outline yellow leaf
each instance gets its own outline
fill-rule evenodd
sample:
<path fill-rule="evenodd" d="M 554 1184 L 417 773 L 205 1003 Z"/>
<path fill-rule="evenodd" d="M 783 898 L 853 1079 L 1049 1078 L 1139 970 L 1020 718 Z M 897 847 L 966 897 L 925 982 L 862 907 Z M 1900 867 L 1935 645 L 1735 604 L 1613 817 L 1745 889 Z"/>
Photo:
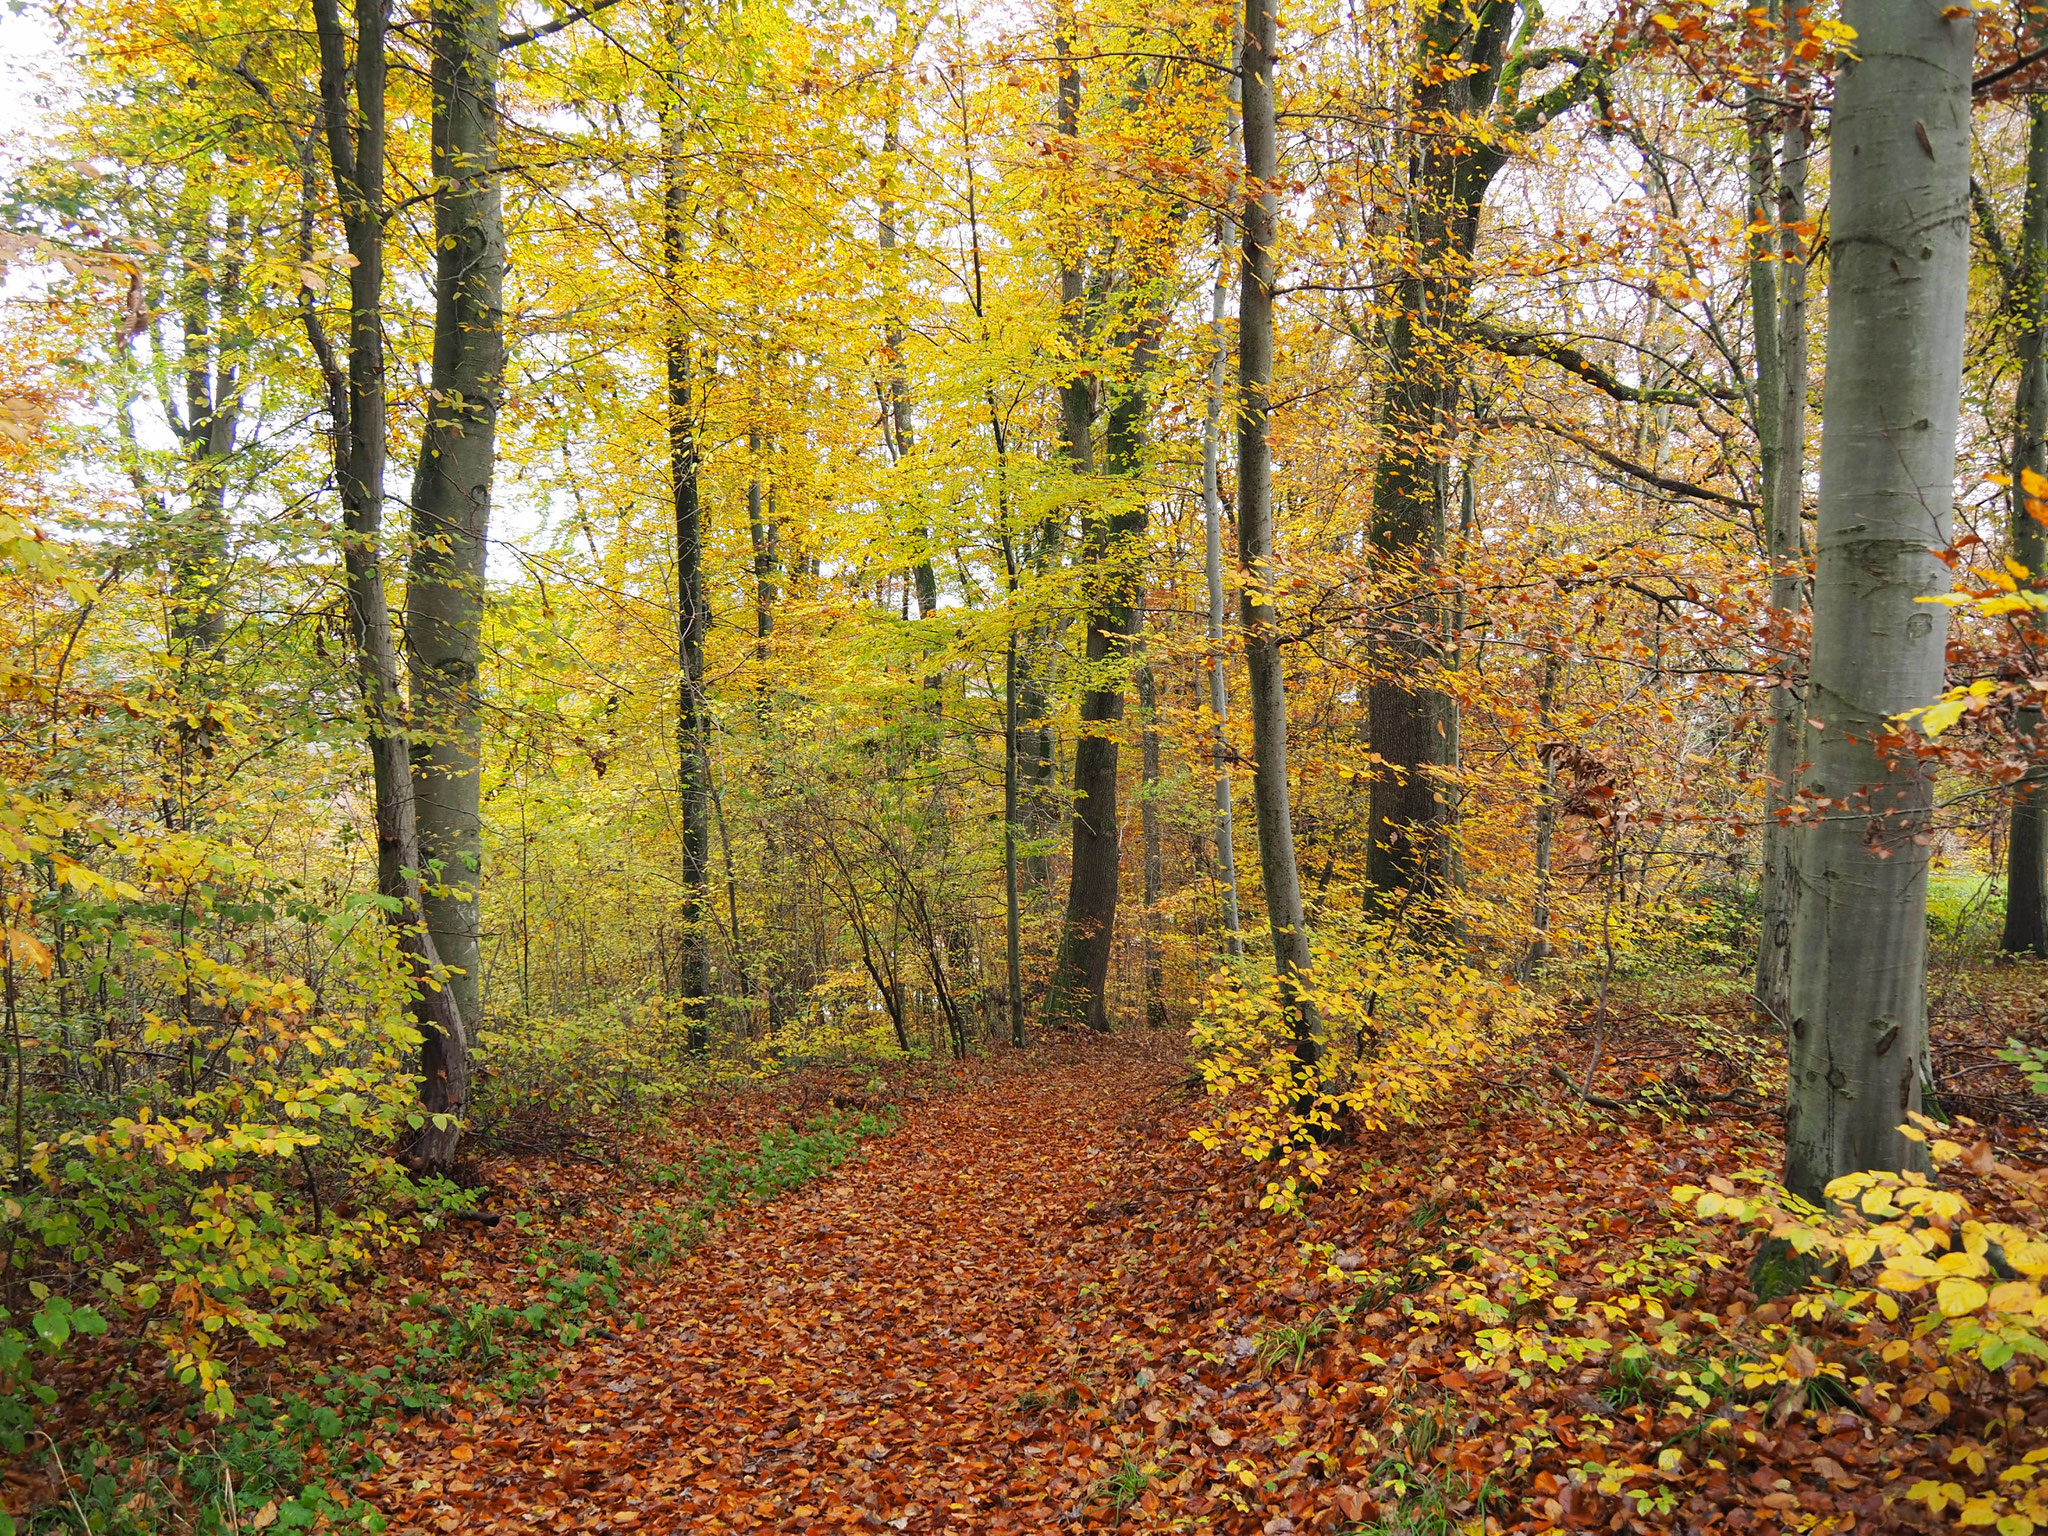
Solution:
<path fill-rule="evenodd" d="M 1943 1315 L 1951 1317 L 1963 1316 L 1983 1308 L 1989 1299 L 1986 1289 L 1974 1279 L 1960 1276 L 1951 1276 L 1940 1282 L 1936 1290 L 1937 1303 Z"/>
<path fill-rule="evenodd" d="M 1989 1294 L 1988 1305 L 1992 1310 L 2005 1313 L 2019 1314 L 2031 1312 L 2036 1304 L 2041 1300 L 2041 1293 L 2036 1286 L 2028 1282 L 2015 1280 L 2003 1283 L 1993 1288 Z"/>
<path fill-rule="evenodd" d="M 1920 715 L 1923 731 L 1929 737 L 1935 737 L 1958 721 L 1967 708 L 1967 696 L 1947 698 L 1923 710 Z"/>

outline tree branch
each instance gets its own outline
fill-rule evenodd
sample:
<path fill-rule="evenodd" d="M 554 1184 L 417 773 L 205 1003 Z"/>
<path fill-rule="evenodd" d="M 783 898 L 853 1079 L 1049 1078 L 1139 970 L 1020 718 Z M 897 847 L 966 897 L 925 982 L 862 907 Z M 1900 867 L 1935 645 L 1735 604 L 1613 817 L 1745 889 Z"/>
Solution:
<path fill-rule="evenodd" d="M 1504 356 L 1542 358 L 1577 376 L 1620 402 L 1697 406 L 1703 399 L 1728 400 L 1738 398 L 1737 391 L 1724 387 L 1708 387 L 1695 391 L 1630 385 L 1571 345 L 1551 338 L 1502 330 L 1482 321 L 1472 321 L 1468 328 L 1472 337 L 1489 350 Z"/>
<path fill-rule="evenodd" d="M 616 4 L 620 0 L 591 0 L 591 3 L 573 8 L 563 16 L 517 33 L 501 35 L 498 42 L 500 52 L 512 50 L 559 32 Z"/>
<path fill-rule="evenodd" d="M 1756 502 L 1712 490 L 1682 479 L 1665 475 L 1603 447 L 1582 434 L 1555 422 L 1527 415 L 1510 415 L 1492 418 L 1493 424 L 1523 426 L 1547 432 L 1568 441 L 1616 471 L 1673 495 L 1749 511 L 1755 510 Z"/>
<path fill-rule="evenodd" d="M 2048 57 L 2048 47 L 2043 47 L 2022 54 L 2006 64 L 1973 79 L 1971 87 L 1973 96 L 1981 94 Z"/>

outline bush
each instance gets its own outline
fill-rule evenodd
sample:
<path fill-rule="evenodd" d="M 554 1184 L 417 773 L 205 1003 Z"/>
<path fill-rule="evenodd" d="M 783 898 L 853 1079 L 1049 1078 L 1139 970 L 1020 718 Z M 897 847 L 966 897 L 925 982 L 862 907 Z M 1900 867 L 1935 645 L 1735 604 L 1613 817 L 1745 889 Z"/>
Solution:
<path fill-rule="evenodd" d="M 143 1332 L 217 1414 L 233 1406 L 219 1357 L 222 1340 L 235 1333 L 267 1346 L 341 1298 L 340 1277 L 394 1236 L 384 1208 L 407 1184 L 388 1153 L 417 1098 L 406 1060 L 420 1040 L 408 1021 L 409 981 L 374 900 L 323 913 L 234 846 L 190 833 L 126 832 L 66 807 L 11 794 L 0 806 L 0 879 L 10 875 L 5 957 L 9 1021 L 20 1079 L 14 1108 L 15 1194 L 4 1201 L 8 1244 L 0 1253 L 0 1370 L 30 1397 L 33 1366 L 104 1321 Z M 328 950 L 322 986 L 248 962 L 249 933 L 284 910 Z M 0 1430 L 11 1444 L 24 1428 L 19 1411 Z"/>
<path fill-rule="evenodd" d="M 1278 1163 L 1264 1203 L 1289 1208 L 1303 1186 L 1321 1182 L 1326 1162 L 1320 1145 L 1337 1137 L 1412 1123 L 1464 1087 L 1471 1073 L 1532 1034 L 1549 1013 L 1540 997 L 1506 979 L 1494 976 L 1386 921 L 1334 912 L 1312 937 L 1314 969 L 1302 992 L 1321 1018 L 1320 1059 L 1310 1068 L 1299 1062 L 1278 987 L 1271 975 L 1224 971 L 1215 978 L 1193 1030 L 1196 1066 L 1212 1100 L 1212 1117 L 1196 1135 L 1207 1147 L 1231 1146 L 1251 1159 Z"/>
<path fill-rule="evenodd" d="M 2040 1215 L 2048 1206 L 2048 1172 L 2000 1160 L 1988 1139 L 1965 1144 L 1938 1135 L 1933 1121 L 1917 1116 L 1905 1134 L 1927 1143 L 1933 1168 L 1974 1177 L 2023 1220 L 1997 1220 L 1960 1192 L 1917 1172 L 1862 1172 L 1835 1179 L 1826 1190 L 1830 1208 L 1822 1211 L 1761 1179 L 1745 1194 L 1725 1178 L 1673 1192 L 1702 1219 L 1724 1217 L 1757 1225 L 1803 1274 L 1822 1276 L 1828 1295 L 1799 1304 L 1812 1309 L 1825 1305 L 1849 1321 L 1891 1335 L 1878 1352 L 1883 1362 L 1925 1366 L 1921 1396 L 1950 1387 L 1971 1370 L 2004 1375 L 2014 1395 L 2032 1390 L 2048 1365 L 2048 1233 Z M 2024 1536 L 2048 1524 L 2048 1452 L 2002 1454 L 1992 1448 L 1967 1467 L 1976 1487 L 1924 1479 L 1904 1495 L 1967 1526 L 1995 1527 L 2004 1536 Z"/>

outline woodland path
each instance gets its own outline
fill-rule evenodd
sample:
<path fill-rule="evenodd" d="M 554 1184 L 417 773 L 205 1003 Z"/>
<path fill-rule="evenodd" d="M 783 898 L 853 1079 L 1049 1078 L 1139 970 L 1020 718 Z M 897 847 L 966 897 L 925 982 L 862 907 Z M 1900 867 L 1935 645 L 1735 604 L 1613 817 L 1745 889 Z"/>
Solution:
<path fill-rule="evenodd" d="M 376 1500 L 403 1531 L 1022 1532 L 1073 1524 L 1080 1498 L 1098 1479 L 1086 1425 L 1064 1423 L 1059 1397 L 1085 1370 L 1083 1332 L 1097 1332 L 1102 1308 L 1082 1219 L 1087 1206 L 1151 1187 L 1184 1133 L 1163 1124 L 1181 1060 L 1084 1046 L 1061 1061 L 911 1107 L 899 1127 L 827 1181 L 761 1209 L 631 1293 L 647 1327 L 570 1352 L 544 1404 L 487 1420 L 421 1425 L 386 1446 L 402 1463 L 377 1481 Z"/>

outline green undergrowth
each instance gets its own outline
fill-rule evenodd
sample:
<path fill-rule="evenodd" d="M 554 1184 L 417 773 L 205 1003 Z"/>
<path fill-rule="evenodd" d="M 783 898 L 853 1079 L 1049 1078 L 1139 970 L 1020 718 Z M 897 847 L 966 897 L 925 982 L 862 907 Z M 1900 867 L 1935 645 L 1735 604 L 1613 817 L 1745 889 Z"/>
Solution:
<path fill-rule="evenodd" d="M 802 1127 L 763 1131 L 752 1145 L 705 1147 L 687 1162 L 655 1163 L 640 1170 L 648 1185 L 676 1195 L 630 1224 L 622 1241 L 611 1247 L 547 1231 L 527 1212 L 513 1218 L 531 1238 L 523 1264 L 510 1278 L 530 1298 L 522 1305 L 446 1301 L 421 1291 L 404 1298 L 417 1317 L 399 1325 L 401 1341 L 390 1365 L 321 1371 L 285 1390 L 246 1393 L 226 1421 L 151 1435 L 137 1422 L 136 1384 L 117 1380 L 94 1403 L 104 1430 L 82 1446 L 41 1445 L 65 1483 L 65 1499 L 19 1520 L 0 1511 L 0 1536 L 88 1533 L 98 1536 L 147 1536 L 171 1531 L 217 1536 L 259 1530 L 383 1531 L 383 1516 L 348 1490 L 380 1467 L 371 1443 L 378 1424 L 448 1409 L 459 1392 L 483 1392 L 509 1405 L 541 1395 L 553 1377 L 555 1351 L 644 1320 L 633 1308 L 633 1282 L 688 1254 L 737 1208 L 769 1202 L 832 1174 L 867 1140 L 893 1131 L 898 1114 L 886 1106 L 878 1111 L 819 1115 Z"/>

